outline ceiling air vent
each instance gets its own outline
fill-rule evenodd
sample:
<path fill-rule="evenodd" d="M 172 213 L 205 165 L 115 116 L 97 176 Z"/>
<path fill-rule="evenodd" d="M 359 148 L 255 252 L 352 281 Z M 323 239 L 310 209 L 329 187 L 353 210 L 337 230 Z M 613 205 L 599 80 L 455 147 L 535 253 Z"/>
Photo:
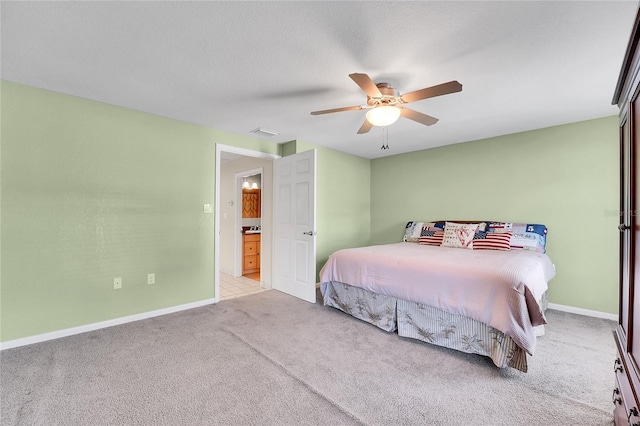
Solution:
<path fill-rule="evenodd" d="M 276 136 L 281 134 L 278 132 L 273 131 L 258 127 L 250 132 L 261 136 L 271 137 Z"/>

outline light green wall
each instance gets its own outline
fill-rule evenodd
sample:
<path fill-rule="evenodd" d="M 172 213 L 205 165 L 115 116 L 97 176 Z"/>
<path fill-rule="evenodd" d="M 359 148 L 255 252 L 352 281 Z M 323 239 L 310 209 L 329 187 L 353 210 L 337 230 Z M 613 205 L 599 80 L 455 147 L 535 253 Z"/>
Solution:
<path fill-rule="evenodd" d="M 101 103 L 9 82 L 2 81 L 1 89 L 0 238 L 0 341 L 7 341 L 207 299 L 214 297 L 214 215 L 203 213 L 203 204 L 215 202 L 215 143 L 275 154 L 283 149 L 276 144 Z M 323 230 L 318 239 L 318 264 L 338 245 L 366 245 L 369 239 L 369 161 L 322 148 L 318 156 L 318 228 Z M 113 277 L 123 277 L 123 289 L 113 290 Z M 146 285 L 146 275 L 156 273 L 156 285 Z M 341 168 L 337 173 L 330 173 L 335 164 Z"/>
<path fill-rule="evenodd" d="M 547 252 L 557 269 L 556 277 L 550 282 L 550 302 L 603 312 L 618 313 L 618 218 L 616 214 L 619 208 L 619 150 L 617 116 L 532 131 L 373 160 L 371 167 L 371 244 L 395 242 L 401 239 L 406 221 L 413 220 L 450 219 L 473 220 L 496 220 L 543 223 L 549 228 Z"/>
<path fill-rule="evenodd" d="M 213 298 L 214 215 L 202 213 L 202 204 L 214 202 L 216 142 L 268 153 L 293 153 L 315 148 L 303 142 L 290 142 L 281 149 L 276 144 L 79 98 L 3 81 L 1 86 L 0 229 L 0 341 L 6 341 L 206 299 Z M 324 148 L 317 147 L 317 270 L 336 249 L 400 240 L 404 223 L 409 219 L 461 218 L 543 222 L 550 228 L 548 251 L 559 272 L 551 284 L 551 302 L 608 312 L 617 311 L 617 216 L 605 213 L 617 210 L 618 165 L 617 120 L 613 117 L 370 161 Z M 123 289 L 112 290 L 112 279 L 117 276 L 123 277 Z M 156 273 L 156 285 L 146 285 L 146 273 Z"/>
<path fill-rule="evenodd" d="M 210 142 L 214 135 L 207 129 L 121 108 L 2 81 L 2 161 L 1 165 L 2 221 L 1 227 L 2 261 L 1 337 L 3 341 L 105 320 L 213 297 L 213 216 L 202 214 L 202 203 L 213 201 L 215 145 Z M 112 288 L 113 277 L 123 277 L 123 288 L 117 291 Z M 156 273 L 156 285 L 146 285 L 146 273 Z"/>

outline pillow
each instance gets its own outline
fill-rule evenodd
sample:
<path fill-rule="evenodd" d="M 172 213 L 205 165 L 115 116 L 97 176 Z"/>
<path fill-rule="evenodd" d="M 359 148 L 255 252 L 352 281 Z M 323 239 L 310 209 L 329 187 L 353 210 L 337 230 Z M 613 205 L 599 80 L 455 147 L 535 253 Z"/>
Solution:
<path fill-rule="evenodd" d="M 434 225 L 433 223 L 417 222 L 409 221 L 405 228 L 405 234 L 403 240 L 405 242 L 418 242 L 421 235 L 421 232 L 424 227 L 430 227 Z"/>
<path fill-rule="evenodd" d="M 478 231 L 486 232 L 488 226 L 488 222 L 482 222 L 478 223 Z"/>
<path fill-rule="evenodd" d="M 405 233 L 402 241 L 407 242 L 417 242 L 417 241 L 419 237 L 419 233 L 424 223 L 420 222 L 415 222 L 411 221 L 406 224 L 405 231 Z M 418 237 L 414 237 L 414 234 L 417 229 L 418 233 Z"/>
<path fill-rule="evenodd" d="M 446 222 L 444 221 L 439 221 L 435 222 L 431 222 L 427 225 L 429 225 L 435 228 L 439 228 L 439 230 L 444 230 Z"/>
<path fill-rule="evenodd" d="M 452 223 L 458 223 L 462 224 L 473 225 L 477 224 L 478 226 L 478 231 L 486 231 L 488 226 L 490 222 L 486 221 L 477 221 L 467 222 L 460 220 L 461 221 L 455 220 L 451 220 L 448 222 Z M 433 226 L 438 227 L 444 229 L 445 225 L 447 222 L 445 221 L 436 221 L 438 222 L 433 222 Z"/>
<path fill-rule="evenodd" d="M 422 230 L 419 240 L 419 244 L 426 245 L 430 245 L 439 246 L 442 244 L 444 233 L 444 231 L 440 230 L 427 230 Z"/>
<path fill-rule="evenodd" d="M 446 222 L 444 232 L 443 240 L 441 246 L 445 247 L 449 247 L 471 249 L 473 248 L 473 240 L 475 233 L 478 228 L 479 224 L 463 224 L 450 222 Z"/>
<path fill-rule="evenodd" d="M 510 242 L 512 237 L 512 232 L 501 232 L 497 233 L 487 232 L 476 232 L 473 241 L 473 250 L 511 250 Z"/>
<path fill-rule="evenodd" d="M 512 232 L 512 236 L 510 245 L 512 249 L 528 250 L 545 253 L 547 229 L 546 225 L 536 224 L 515 223 L 491 222 L 488 228 L 488 232 L 501 233 L 508 232 Z"/>

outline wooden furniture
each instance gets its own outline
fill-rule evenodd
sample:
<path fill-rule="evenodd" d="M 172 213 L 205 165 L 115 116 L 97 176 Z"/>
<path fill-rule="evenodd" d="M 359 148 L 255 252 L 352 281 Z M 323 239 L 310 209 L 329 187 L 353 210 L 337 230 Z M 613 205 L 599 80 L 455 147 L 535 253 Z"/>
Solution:
<path fill-rule="evenodd" d="M 242 218 L 261 218 L 261 189 L 250 189 L 244 188 L 242 191 Z"/>
<path fill-rule="evenodd" d="M 637 217 L 640 186 L 638 165 L 640 160 L 640 100 L 638 96 L 640 88 L 640 53 L 637 48 L 640 37 L 639 21 L 640 11 L 637 16 L 613 98 L 613 104 L 617 104 L 620 108 L 620 223 L 618 228 L 620 233 L 619 312 L 618 324 L 614 332 L 617 351 L 613 366 L 616 380 L 612 396 L 614 407 L 614 418 L 616 426 L 625 425 L 640 426 L 640 324 L 640 264 L 636 267 L 635 262 L 640 254 L 640 222 Z"/>
<path fill-rule="evenodd" d="M 242 274 L 258 272 L 260 269 L 260 246 L 261 234 L 249 234 L 243 233 L 243 261 Z"/>

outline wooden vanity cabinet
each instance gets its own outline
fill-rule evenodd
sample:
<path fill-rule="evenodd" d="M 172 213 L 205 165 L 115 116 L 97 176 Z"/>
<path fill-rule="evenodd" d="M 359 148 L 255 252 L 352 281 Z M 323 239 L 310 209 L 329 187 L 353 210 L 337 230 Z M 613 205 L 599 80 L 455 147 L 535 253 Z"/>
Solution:
<path fill-rule="evenodd" d="M 242 274 L 258 272 L 260 269 L 260 254 L 261 234 L 243 234 L 243 261 Z"/>

